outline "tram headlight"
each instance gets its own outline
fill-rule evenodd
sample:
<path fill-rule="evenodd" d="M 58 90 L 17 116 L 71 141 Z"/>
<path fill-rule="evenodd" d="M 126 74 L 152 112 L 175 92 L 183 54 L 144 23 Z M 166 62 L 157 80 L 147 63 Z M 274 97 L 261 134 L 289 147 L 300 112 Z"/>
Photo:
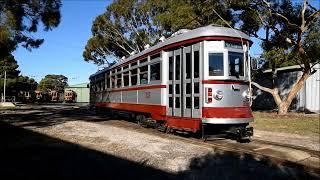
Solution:
<path fill-rule="evenodd" d="M 223 97 L 223 91 L 219 90 L 217 90 L 214 95 L 214 98 L 217 100 L 221 100 Z"/>

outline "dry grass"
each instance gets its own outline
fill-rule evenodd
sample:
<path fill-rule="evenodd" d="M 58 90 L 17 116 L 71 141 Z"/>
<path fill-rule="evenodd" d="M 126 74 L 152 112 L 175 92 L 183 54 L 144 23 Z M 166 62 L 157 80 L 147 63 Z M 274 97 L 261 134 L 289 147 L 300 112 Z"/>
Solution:
<path fill-rule="evenodd" d="M 290 113 L 287 115 L 277 115 L 277 113 L 271 112 L 254 112 L 254 114 L 255 122 L 251 124 L 255 128 L 259 130 L 265 130 L 269 131 L 278 132 L 292 133 L 305 136 L 314 136 L 318 137 L 320 132 L 319 114 L 310 114 L 294 113 Z"/>

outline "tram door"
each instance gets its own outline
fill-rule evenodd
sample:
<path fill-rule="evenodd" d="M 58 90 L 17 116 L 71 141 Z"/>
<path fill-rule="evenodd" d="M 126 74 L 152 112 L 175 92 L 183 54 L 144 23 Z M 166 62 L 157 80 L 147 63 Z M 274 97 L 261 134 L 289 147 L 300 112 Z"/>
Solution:
<path fill-rule="evenodd" d="M 201 116 L 200 105 L 200 48 L 199 44 L 185 47 L 169 52 L 169 83 L 168 101 L 169 106 L 167 109 L 167 115 L 170 116 L 192 118 L 198 118 Z"/>

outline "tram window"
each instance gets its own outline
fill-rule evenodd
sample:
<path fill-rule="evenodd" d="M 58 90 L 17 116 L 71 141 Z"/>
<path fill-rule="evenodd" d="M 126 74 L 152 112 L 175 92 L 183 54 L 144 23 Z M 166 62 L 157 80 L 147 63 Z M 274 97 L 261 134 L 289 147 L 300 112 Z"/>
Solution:
<path fill-rule="evenodd" d="M 194 97 L 194 109 L 199 109 L 199 97 Z"/>
<path fill-rule="evenodd" d="M 173 56 L 169 57 L 169 80 L 172 80 L 173 74 L 173 57 L 171 57 Z"/>
<path fill-rule="evenodd" d="M 121 74 L 118 74 L 117 77 L 117 88 L 120 88 L 122 85 L 122 81 Z"/>
<path fill-rule="evenodd" d="M 158 80 L 160 80 L 161 72 L 160 63 L 155 63 L 157 64 L 153 64 L 150 66 L 151 70 L 151 81 Z"/>
<path fill-rule="evenodd" d="M 116 76 L 112 76 L 111 78 L 112 84 L 112 88 L 115 88 L 116 86 Z"/>
<path fill-rule="evenodd" d="M 124 70 L 129 68 L 129 65 L 127 65 L 123 67 Z"/>
<path fill-rule="evenodd" d="M 131 67 L 138 65 L 137 64 L 137 62 L 133 62 L 132 64 L 131 62 Z"/>
<path fill-rule="evenodd" d="M 199 93 L 199 82 L 195 82 L 194 85 L 194 93 Z"/>
<path fill-rule="evenodd" d="M 131 85 L 134 86 L 132 85 L 137 85 L 137 69 L 133 69 L 129 72 L 131 72 L 131 77 L 130 75 L 131 81 Z"/>
<path fill-rule="evenodd" d="M 107 76 L 107 88 L 110 88 L 110 78 L 111 77 Z"/>
<path fill-rule="evenodd" d="M 209 76 L 222 76 L 224 75 L 223 68 L 223 53 L 209 53 Z"/>
<path fill-rule="evenodd" d="M 190 79 L 191 75 L 191 54 L 190 53 L 186 53 L 186 79 Z"/>
<path fill-rule="evenodd" d="M 173 85 L 169 85 L 169 94 L 172 94 L 172 91 Z"/>
<path fill-rule="evenodd" d="M 125 74 L 123 74 L 124 87 L 125 86 L 129 86 L 129 74 L 127 73 Z"/>
<path fill-rule="evenodd" d="M 180 84 L 176 84 L 175 87 L 175 94 L 180 94 Z"/>
<path fill-rule="evenodd" d="M 180 97 L 176 97 L 175 100 L 175 108 L 180 108 Z"/>
<path fill-rule="evenodd" d="M 140 64 L 147 62 L 147 58 L 140 60 Z"/>
<path fill-rule="evenodd" d="M 186 108 L 189 109 L 191 108 L 191 97 L 186 97 Z"/>
<path fill-rule="evenodd" d="M 117 72 L 121 72 L 121 68 L 119 68 L 118 67 Z"/>
<path fill-rule="evenodd" d="M 199 51 L 194 51 L 194 78 L 199 78 Z"/>
<path fill-rule="evenodd" d="M 174 75 L 176 75 L 175 79 L 178 80 L 180 80 L 180 55 L 177 55 L 176 58 L 176 69 L 175 70 L 176 74 Z"/>
<path fill-rule="evenodd" d="M 148 84 L 148 66 L 147 65 L 139 68 L 140 70 L 140 84 Z"/>
<path fill-rule="evenodd" d="M 191 83 L 186 83 L 186 94 L 191 94 Z"/>
<path fill-rule="evenodd" d="M 171 97 L 169 97 L 169 107 L 173 107 L 173 98 Z"/>
<path fill-rule="evenodd" d="M 160 58 L 160 53 L 158 53 L 156 54 L 151 56 L 150 59 L 151 61 L 156 59 L 159 58 Z"/>
<path fill-rule="evenodd" d="M 229 76 L 235 76 L 237 77 L 240 76 L 238 75 L 243 76 L 244 72 L 243 71 L 243 55 L 242 53 L 230 52 L 229 53 Z"/>

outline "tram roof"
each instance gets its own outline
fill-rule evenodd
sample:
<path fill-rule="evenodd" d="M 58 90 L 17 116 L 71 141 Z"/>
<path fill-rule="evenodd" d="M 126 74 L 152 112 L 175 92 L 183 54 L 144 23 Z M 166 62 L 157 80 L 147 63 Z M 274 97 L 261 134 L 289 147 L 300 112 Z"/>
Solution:
<path fill-rule="evenodd" d="M 245 40 L 249 40 L 250 42 L 250 37 L 246 34 L 241 31 L 225 27 L 210 25 L 191 30 L 188 31 L 168 38 L 161 42 L 151 47 L 131 56 L 123 60 L 121 60 L 115 64 L 109 67 L 103 68 L 105 69 L 101 70 L 90 76 L 90 78 L 101 73 L 118 66 L 122 64 L 124 64 L 134 59 L 136 59 L 142 56 L 162 48 L 171 44 L 180 42 L 196 38 L 203 37 L 215 37 L 213 36 L 222 37 L 241 38 Z"/>

